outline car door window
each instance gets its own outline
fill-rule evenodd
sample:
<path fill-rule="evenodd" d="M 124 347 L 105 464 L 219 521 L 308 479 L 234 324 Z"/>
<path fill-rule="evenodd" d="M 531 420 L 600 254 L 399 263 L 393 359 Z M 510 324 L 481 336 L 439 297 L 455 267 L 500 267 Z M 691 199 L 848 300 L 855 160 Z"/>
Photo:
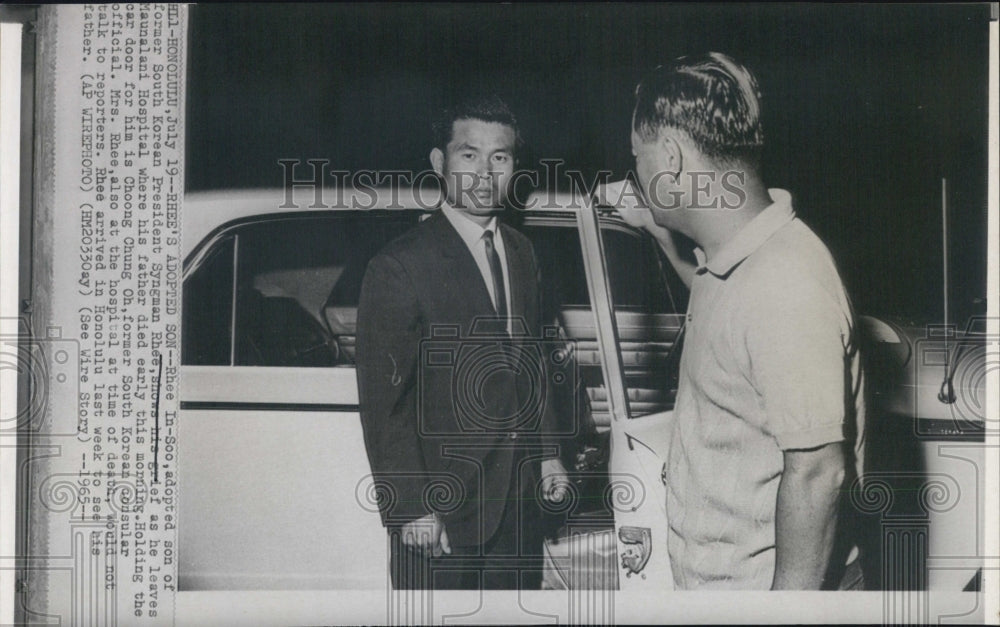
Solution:
<path fill-rule="evenodd" d="M 233 308 L 233 292 L 235 236 L 229 236 L 215 243 L 195 272 L 185 279 L 183 286 L 182 331 L 182 363 L 186 365 L 213 366 L 222 366 L 231 364 Z"/>
<path fill-rule="evenodd" d="M 620 338 L 631 417 L 672 409 L 676 388 L 680 349 L 676 342 L 687 305 L 687 290 L 652 238 L 614 220 L 603 219 L 601 226 L 610 284 Z M 527 219 L 520 229 L 533 241 L 542 276 L 543 307 L 547 320 L 556 321 L 575 343 L 581 378 L 585 384 L 595 423 L 600 431 L 609 428 L 611 419 L 604 385 L 578 233 L 574 220 Z"/>
<path fill-rule="evenodd" d="M 609 283 L 618 331 L 630 419 L 672 409 L 676 394 L 684 315 L 687 305 L 687 292 L 673 268 L 651 238 L 616 223 L 605 223 L 600 227 L 607 263 Z"/>
<path fill-rule="evenodd" d="M 528 217 L 518 228 L 532 241 L 540 271 L 543 324 L 556 326 L 570 349 L 567 353 L 575 362 L 575 368 L 563 369 L 576 374 L 576 383 L 572 386 L 553 387 L 552 392 L 562 393 L 553 400 L 562 432 L 572 431 L 577 433 L 573 445 L 562 451 L 564 464 L 569 469 L 579 498 L 564 512 L 566 528 L 590 529 L 594 525 L 606 527 L 614 522 L 612 512 L 605 498 L 608 484 L 608 434 L 611 420 L 608 408 L 605 380 L 598 345 L 595 321 L 591 306 L 578 230 L 573 215 L 557 217 Z"/>
<path fill-rule="evenodd" d="M 687 303 L 687 292 L 680 280 L 655 243 L 650 237 L 615 223 L 603 223 L 601 229 L 607 260 L 612 299 L 617 310 L 632 310 L 650 313 L 684 313 Z"/>
<path fill-rule="evenodd" d="M 369 211 L 344 215 L 318 215 L 259 220 L 231 228 L 185 281 L 184 345 L 182 359 L 184 364 L 289 367 L 332 367 L 353 365 L 357 307 L 363 275 L 369 261 L 383 245 L 416 223 L 418 212 L 396 212 L 390 216 Z"/>
<path fill-rule="evenodd" d="M 559 413 L 564 416 L 572 413 L 568 408 L 572 406 L 584 430 L 606 431 L 610 424 L 602 369 L 599 357 L 595 324 L 590 302 L 578 233 L 574 219 L 539 218 L 525 220 L 518 228 L 531 239 L 540 270 L 543 324 L 558 326 L 562 335 L 571 346 L 576 363 L 578 380 L 573 398 L 557 399 L 567 409 Z"/>

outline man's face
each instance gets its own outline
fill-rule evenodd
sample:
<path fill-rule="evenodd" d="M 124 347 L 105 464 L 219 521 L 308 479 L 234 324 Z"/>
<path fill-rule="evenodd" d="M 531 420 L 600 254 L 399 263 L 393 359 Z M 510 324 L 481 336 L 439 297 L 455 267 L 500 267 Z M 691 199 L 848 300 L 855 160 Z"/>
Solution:
<path fill-rule="evenodd" d="M 485 216 L 496 212 L 505 202 L 514 169 L 515 130 L 506 124 L 472 119 L 461 119 L 453 122 L 451 140 L 444 151 L 436 148 L 431 153 L 431 160 L 435 170 L 445 181 L 448 203 L 454 207 L 474 215 Z"/>
<path fill-rule="evenodd" d="M 660 139 L 645 140 L 633 130 L 631 137 L 632 149 L 636 162 L 636 175 L 646 202 L 656 223 L 662 226 L 676 230 L 681 229 L 683 193 L 674 175 L 677 171 L 676 157 L 672 156 Z"/>

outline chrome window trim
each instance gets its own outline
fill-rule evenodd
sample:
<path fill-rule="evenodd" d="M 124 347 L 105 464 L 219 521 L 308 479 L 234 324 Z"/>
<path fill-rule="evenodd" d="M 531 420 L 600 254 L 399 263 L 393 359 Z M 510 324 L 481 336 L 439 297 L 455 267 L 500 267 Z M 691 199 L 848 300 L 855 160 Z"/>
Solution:
<path fill-rule="evenodd" d="M 620 352 L 618 333 L 610 289 L 610 283 L 602 239 L 598 212 L 589 199 L 583 208 L 577 212 L 577 221 L 585 269 L 595 323 L 602 367 L 608 392 L 609 410 L 612 417 L 612 423 L 626 421 L 630 413 L 624 383 L 624 369 Z"/>

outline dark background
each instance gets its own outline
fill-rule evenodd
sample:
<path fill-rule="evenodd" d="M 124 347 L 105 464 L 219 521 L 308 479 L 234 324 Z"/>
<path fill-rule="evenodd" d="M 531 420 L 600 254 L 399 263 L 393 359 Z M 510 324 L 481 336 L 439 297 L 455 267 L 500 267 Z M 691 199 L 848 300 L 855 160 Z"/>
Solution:
<path fill-rule="evenodd" d="M 830 246 L 859 310 L 921 323 L 942 321 L 941 177 L 948 177 L 952 321 L 985 313 L 988 23 L 989 5 L 944 6 L 926 5 L 497 5 L 193 5 L 187 90 L 187 190 L 282 186 L 283 172 L 277 159 L 327 159 L 334 169 L 424 170 L 430 146 L 429 121 L 441 106 L 471 89 L 492 88 L 508 101 L 519 118 L 529 149 L 528 168 L 543 158 L 560 158 L 589 177 L 606 168 L 621 178 L 632 166 L 629 125 L 634 87 L 646 70 L 682 54 L 716 50 L 732 55 L 757 73 L 764 94 L 765 176 L 769 185 L 792 190 L 798 213 Z"/>

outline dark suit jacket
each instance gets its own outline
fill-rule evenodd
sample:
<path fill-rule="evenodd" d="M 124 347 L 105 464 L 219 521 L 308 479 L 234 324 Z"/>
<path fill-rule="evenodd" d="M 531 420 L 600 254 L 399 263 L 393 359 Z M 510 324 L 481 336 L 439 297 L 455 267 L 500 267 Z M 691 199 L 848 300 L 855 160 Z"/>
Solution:
<path fill-rule="evenodd" d="M 507 257 L 512 318 L 527 328 L 508 337 L 497 320 L 487 288 L 472 255 L 446 217 L 440 211 L 388 245 L 369 263 L 362 287 L 358 313 L 357 362 L 361 417 L 369 461 L 381 494 L 380 509 L 384 525 L 399 525 L 436 511 L 444 520 L 452 545 L 481 545 L 491 538 L 507 503 L 531 502 L 538 478 L 540 459 L 556 455 L 555 419 L 550 394 L 543 393 L 547 382 L 544 345 L 526 340 L 541 333 L 537 262 L 530 241 L 511 227 L 500 225 Z M 499 350 L 524 350 L 505 367 Z"/>

